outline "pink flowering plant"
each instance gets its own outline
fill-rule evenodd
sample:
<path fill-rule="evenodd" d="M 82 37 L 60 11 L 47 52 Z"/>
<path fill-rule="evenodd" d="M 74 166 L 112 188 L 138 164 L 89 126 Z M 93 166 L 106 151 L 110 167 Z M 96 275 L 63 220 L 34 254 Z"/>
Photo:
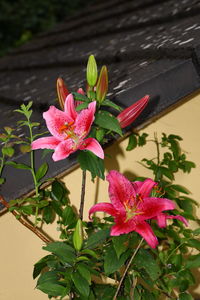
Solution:
<path fill-rule="evenodd" d="M 106 66 L 102 67 L 99 76 L 95 57 L 90 55 L 87 66 L 87 85 L 85 92 L 81 87 L 75 92 L 69 92 L 62 78 L 58 78 L 57 83 L 58 102 L 60 107 L 51 106 L 43 115 L 48 131 L 42 134 L 34 131 L 40 124 L 31 121 L 33 104 L 23 105 L 16 111 L 26 118 L 17 125 L 29 128 L 29 136 L 23 140 L 14 134 L 14 130 L 6 127 L 0 138 L 3 143 L 0 171 L 2 185 L 3 184 L 2 171 L 8 165 L 31 172 L 35 188 L 34 195 L 13 200 L 9 204 L 1 197 L 1 201 L 20 222 L 38 236 L 45 244 L 43 248 L 48 254 L 34 264 L 33 279 L 37 278 L 36 288 L 47 294 L 49 298 L 90 300 L 101 299 L 126 300 L 173 299 L 188 300 L 193 299 L 188 290 L 190 286 L 195 284 L 195 279 L 191 269 L 200 265 L 200 255 L 191 251 L 200 249 L 200 243 L 197 237 L 200 233 L 199 229 L 193 230 L 188 228 L 188 220 L 199 221 L 194 218 L 193 207 L 198 204 L 188 196 L 189 192 L 185 187 L 174 183 L 175 175 L 178 171 L 189 172 L 195 166 L 193 162 L 187 160 L 186 154 L 182 152 L 180 147 L 181 137 L 172 134 L 167 136 L 164 132 L 159 140 L 156 134 L 151 140 L 146 133 L 140 134 L 132 131 L 126 151 L 131 151 L 137 147 L 141 147 L 153 142 L 156 150 L 155 159 L 144 158 L 140 164 L 152 171 L 153 179 L 144 177 L 128 178 L 116 170 L 108 170 L 106 177 L 108 184 L 108 197 L 91 206 L 88 212 L 88 219 L 83 220 L 86 174 L 90 172 L 92 180 L 96 178 L 105 180 L 104 149 L 107 142 L 123 135 L 123 129 L 132 124 L 136 118 L 140 115 L 147 105 L 151 105 L 150 97 L 147 95 L 135 102 L 129 108 L 123 109 L 107 97 L 108 87 L 108 72 Z M 80 205 L 76 210 L 69 200 L 70 192 L 60 180 L 48 178 L 48 164 L 45 162 L 36 169 L 34 154 L 38 149 L 48 149 L 51 153 L 54 162 L 64 160 L 75 152 L 82 171 L 82 187 L 80 193 Z M 20 145 L 21 151 L 30 153 L 30 164 L 25 165 L 12 160 L 16 145 Z M 41 228 L 42 223 L 51 224 L 56 222 L 60 233 L 57 240 L 52 240 Z M 115 115 L 108 109 L 115 110 Z"/>

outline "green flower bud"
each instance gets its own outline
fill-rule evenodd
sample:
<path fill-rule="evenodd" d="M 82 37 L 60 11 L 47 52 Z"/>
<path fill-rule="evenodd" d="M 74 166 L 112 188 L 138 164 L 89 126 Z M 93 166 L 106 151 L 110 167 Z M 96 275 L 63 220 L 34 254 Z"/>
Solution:
<path fill-rule="evenodd" d="M 108 74 L 107 67 L 105 66 L 103 66 L 101 70 L 99 78 L 97 83 L 96 90 L 96 97 L 97 99 L 100 103 L 103 102 L 106 96 L 108 89 Z"/>
<path fill-rule="evenodd" d="M 73 240 L 74 248 L 78 251 L 80 251 L 82 247 L 83 241 L 83 234 L 82 221 L 80 218 L 77 222 L 73 236 Z"/>
<path fill-rule="evenodd" d="M 94 87 L 96 83 L 98 75 L 97 66 L 96 61 L 94 55 L 90 55 L 88 60 L 87 67 L 87 80 L 88 84 L 90 87 Z"/>

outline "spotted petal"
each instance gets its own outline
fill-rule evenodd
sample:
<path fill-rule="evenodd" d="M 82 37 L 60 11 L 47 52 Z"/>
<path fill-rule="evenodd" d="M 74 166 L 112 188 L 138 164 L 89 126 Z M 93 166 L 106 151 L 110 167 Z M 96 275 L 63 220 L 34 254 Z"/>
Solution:
<path fill-rule="evenodd" d="M 33 150 L 40 149 L 55 149 L 60 142 L 59 140 L 52 136 L 48 137 L 43 137 L 36 140 L 32 142 L 31 146 Z"/>
<path fill-rule="evenodd" d="M 87 138 L 87 140 L 86 138 L 80 147 L 79 145 L 79 149 L 82 150 L 88 150 L 94 153 L 94 154 L 102 159 L 104 159 L 104 152 L 101 146 L 96 139 L 92 138 Z"/>
<path fill-rule="evenodd" d="M 98 211 L 100 212 L 104 212 L 110 214 L 108 215 L 116 216 L 118 212 L 117 211 L 112 204 L 104 202 L 100 203 L 95 204 L 97 205 L 92 206 L 90 210 L 89 211 L 89 218 L 91 218 L 91 214 L 92 214 Z"/>
<path fill-rule="evenodd" d="M 137 216 L 137 219 L 140 220 L 145 220 L 150 219 L 158 215 L 164 211 L 167 210 L 171 210 L 175 209 L 175 204 L 170 200 L 165 198 L 161 198 L 149 197 L 150 198 L 145 198 L 143 201 L 139 202 L 138 206 L 138 210 L 142 212 L 142 214 Z"/>
<path fill-rule="evenodd" d="M 53 106 L 50 106 L 49 110 L 48 111 L 43 113 L 43 117 L 46 121 L 46 123 L 47 127 L 51 134 L 59 140 L 63 140 L 65 137 L 61 131 L 60 132 L 60 128 L 65 124 L 68 123 L 73 122 L 73 119 L 64 112 L 60 110 Z"/>
<path fill-rule="evenodd" d="M 62 160 L 66 158 L 72 153 L 77 150 L 74 148 L 74 144 L 72 140 L 73 139 L 69 139 L 59 143 L 57 147 L 56 146 L 55 151 L 52 157 L 54 161 Z"/>
<path fill-rule="evenodd" d="M 65 113 L 75 121 L 76 117 L 77 119 L 78 114 L 75 109 L 74 99 L 72 94 L 69 94 L 66 99 L 64 105 L 64 109 Z"/>
<path fill-rule="evenodd" d="M 138 184 L 136 193 L 137 193 L 138 195 L 139 193 L 142 198 L 149 197 L 153 187 L 158 183 L 155 182 L 151 179 L 147 179 L 139 186 Z"/>
<path fill-rule="evenodd" d="M 87 109 L 83 109 L 78 115 L 76 119 L 74 132 L 81 138 L 85 138 L 88 134 L 91 128 L 91 126 L 94 120 L 94 116 L 96 108 L 96 101 L 94 101 L 90 103 Z"/>
<path fill-rule="evenodd" d="M 154 233 L 149 224 L 145 222 L 141 222 L 137 224 L 134 230 L 144 238 L 149 245 L 150 247 L 154 248 L 158 245 L 158 241 L 157 238 Z"/>
<path fill-rule="evenodd" d="M 107 180 L 109 181 L 109 193 L 110 199 L 113 205 L 117 210 L 122 211 L 120 212 L 125 211 L 125 205 L 128 204 L 132 205 L 136 196 L 135 191 L 133 187 L 131 182 L 124 176 L 118 172 L 114 170 L 111 170 L 107 176 Z"/>
<path fill-rule="evenodd" d="M 177 219 L 182 222 L 187 226 L 188 226 L 188 224 L 187 220 L 183 217 L 179 215 L 174 216 L 172 215 L 167 215 L 163 213 L 162 213 L 158 215 L 157 215 L 155 219 L 156 219 L 157 222 L 159 227 L 162 228 L 166 227 L 167 225 L 167 219 Z"/>

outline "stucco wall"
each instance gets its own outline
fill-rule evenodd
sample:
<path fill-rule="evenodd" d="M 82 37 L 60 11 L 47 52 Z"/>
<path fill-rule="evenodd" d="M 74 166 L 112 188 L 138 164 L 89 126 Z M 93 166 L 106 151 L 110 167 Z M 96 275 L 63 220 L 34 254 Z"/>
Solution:
<path fill-rule="evenodd" d="M 43 300 L 48 298 L 39 291 L 34 290 L 35 283 L 32 279 L 32 274 L 33 264 L 46 254 L 41 248 L 43 244 L 37 237 L 15 220 L 13 216 L 6 213 L 0 217 L 1 238 L 0 257 L 0 300 Z M 150 125 L 143 130 L 151 135 L 155 132 L 159 134 L 163 132 L 177 134 L 183 136 L 182 148 L 188 152 L 188 158 L 196 163 L 197 167 L 190 175 L 182 173 L 178 174 L 176 178 L 176 183 L 186 186 L 192 193 L 192 197 L 198 201 L 200 201 L 199 181 L 200 177 L 200 170 L 199 166 L 200 162 L 200 138 L 199 134 L 200 122 L 200 94 L 187 99 L 187 101 L 182 105 Z M 127 139 L 124 140 L 109 147 L 105 152 L 110 155 L 106 158 L 106 166 L 108 170 L 116 169 L 123 173 L 132 173 L 143 176 L 151 176 L 150 172 L 137 163 L 142 157 L 151 157 L 155 155 L 154 146 L 152 143 L 151 147 L 145 147 L 129 152 L 124 151 L 127 145 Z M 96 201 L 108 201 L 107 188 L 107 182 L 99 181 L 93 184 L 88 176 L 87 181 L 87 187 L 85 211 L 85 218 L 87 218 L 87 212 L 90 206 Z M 71 193 L 70 197 L 73 204 L 78 205 L 80 197 L 79 189 L 81 185 L 81 173 L 78 168 L 63 178 L 67 186 Z M 48 232 L 55 238 L 58 236 L 54 225 L 49 227 Z M 195 295 L 200 295 L 200 283 L 193 290 Z M 114 156 L 114 161 L 109 156 Z"/>

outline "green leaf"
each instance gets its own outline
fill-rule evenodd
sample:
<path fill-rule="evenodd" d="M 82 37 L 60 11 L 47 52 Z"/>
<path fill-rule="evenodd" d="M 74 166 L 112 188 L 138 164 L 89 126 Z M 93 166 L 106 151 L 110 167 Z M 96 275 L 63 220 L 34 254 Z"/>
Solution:
<path fill-rule="evenodd" d="M 30 169 L 32 168 L 27 165 L 21 163 L 17 163 L 12 161 L 8 161 L 7 163 L 6 161 L 6 164 L 12 166 L 17 169 L 21 169 L 32 170 Z"/>
<path fill-rule="evenodd" d="M 37 286 L 37 290 L 38 289 L 47 294 L 51 296 L 55 296 L 54 297 L 58 296 L 62 296 L 66 294 L 65 291 L 66 293 L 66 289 L 65 287 L 61 285 L 56 283 L 52 283 L 46 282 L 47 283 L 43 283 Z"/>
<path fill-rule="evenodd" d="M 55 212 L 58 216 L 62 217 L 62 213 L 63 213 L 61 206 L 61 204 L 60 203 L 56 201 L 52 201 L 51 204 L 51 206 Z"/>
<path fill-rule="evenodd" d="M 138 136 L 138 146 L 144 146 L 146 143 L 146 139 L 148 136 L 148 134 L 147 133 L 143 133 L 143 134 Z"/>
<path fill-rule="evenodd" d="M 84 297 L 88 297 L 90 292 L 89 285 L 88 281 L 79 274 L 81 273 L 76 272 L 71 275 L 72 280 L 75 286 L 82 296 L 83 295 Z"/>
<path fill-rule="evenodd" d="M 92 249 L 98 246 L 99 244 L 104 242 L 110 235 L 110 229 L 105 229 L 103 230 L 99 230 L 98 232 L 94 233 L 90 236 L 86 242 L 86 244 L 84 248 L 88 248 Z"/>
<path fill-rule="evenodd" d="M 105 178 L 104 174 L 105 170 L 104 164 L 104 160 L 103 160 L 96 156 L 91 152 L 89 151 L 80 151 L 78 155 L 78 161 L 82 170 L 86 171 L 86 170 L 90 171 L 93 180 L 96 176 L 97 176 L 104 180 Z"/>
<path fill-rule="evenodd" d="M 54 180 L 52 184 L 51 195 L 53 199 L 60 202 L 65 194 L 66 191 L 62 184 L 57 180 Z"/>
<path fill-rule="evenodd" d="M 50 205 L 45 207 L 44 208 L 42 212 L 43 212 L 43 219 L 47 225 L 48 224 L 49 224 L 53 222 L 54 221 L 54 217 L 55 217 L 54 211 Z"/>
<path fill-rule="evenodd" d="M 189 190 L 184 187 L 180 185 L 174 184 L 170 186 L 172 187 L 170 188 L 172 188 L 177 191 L 185 194 L 190 194 L 190 192 L 188 191 Z"/>
<path fill-rule="evenodd" d="M 81 111 L 82 109 L 86 109 L 87 108 L 89 103 L 87 102 L 85 102 L 80 104 L 76 107 L 76 111 Z"/>
<path fill-rule="evenodd" d="M 3 184 L 5 182 L 5 178 L 2 178 L 1 176 L 0 180 L 0 184 Z"/>
<path fill-rule="evenodd" d="M 52 255 L 48 255 L 44 257 L 37 262 L 34 266 L 33 275 L 33 279 L 35 279 L 47 265 L 47 262 L 50 261 L 54 261 L 55 259 L 56 258 Z"/>
<path fill-rule="evenodd" d="M 2 153 L 7 156 L 10 157 L 12 157 L 14 154 L 14 149 L 11 147 L 3 147 L 2 149 Z"/>
<path fill-rule="evenodd" d="M 195 249 L 200 250 L 200 241 L 196 239 L 189 239 L 187 243 L 190 247 L 197 248 Z"/>
<path fill-rule="evenodd" d="M 174 175 L 173 174 L 168 168 L 164 167 L 158 167 L 158 170 L 165 176 L 171 180 L 174 180 Z"/>
<path fill-rule="evenodd" d="M 130 151 L 137 147 L 137 140 L 136 133 L 135 135 L 134 133 L 130 135 L 129 138 L 129 142 L 127 148 L 126 146 L 126 151 Z"/>
<path fill-rule="evenodd" d="M 178 158 L 181 152 L 179 143 L 175 140 L 174 139 L 170 139 L 169 142 L 171 146 L 170 147 L 171 151 L 172 149 L 173 155 L 175 160 L 178 160 Z"/>
<path fill-rule="evenodd" d="M 86 102 L 90 102 L 89 98 L 86 96 L 79 93 L 74 92 L 72 93 L 73 95 L 75 100 Z"/>
<path fill-rule="evenodd" d="M 193 300 L 193 297 L 188 293 L 181 293 L 180 295 L 179 293 L 179 297 L 178 300 Z"/>
<path fill-rule="evenodd" d="M 189 257 L 186 262 L 186 268 L 196 268 L 200 267 L 200 254 L 196 254 L 198 255 L 193 255 L 189 256 Z"/>
<path fill-rule="evenodd" d="M 122 111 L 123 109 L 119 106 L 113 102 L 108 99 L 105 99 L 102 103 L 101 105 L 111 107 L 115 109 L 115 110 Z"/>
<path fill-rule="evenodd" d="M 128 246 L 128 238 L 127 234 L 124 234 L 119 236 L 115 236 L 112 238 L 112 242 L 118 258 L 120 257 L 120 255 L 126 251 Z"/>
<path fill-rule="evenodd" d="M 105 135 L 105 130 L 102 128 L 100 128 L 96 130 L 96 138 L 100 143 L 102 141 Z"/>
<path fill-rule="evenodd" d="M 46 246 L 42 248 L 45 250 L 51 252 L 57 256 L 64 262 L 69 263 L 71 266 L 75 260 L 75 256 L 74 249 L 68 245 L 63 242 L 53 242 L 51 243 L 50 243 Z"/>
<path fill-rule="evenodd" d="M 22 206 L 21 209 L 21 211 L 23 214 L 30 215 L 33 213 L 33 207 L 30 205 L 25 205 L 27 206 Z"/>
<path fill-rule="evenodd" d="M 48 165 L 46 162 L 42 164 L 39 168 L 36 173 L 36 180 L 39 181 L 41 180 L 39 179 L 42 179 L 46 174 L 48 169 Z"/>
<path fill-rule="evenodd" d="M 77 269 L 81 276 L 87 280 L 90 285 L 91 283 L 91 274 L 87 266 L 83 263 L 79 263 L 77 267 Z"/>
<path fill-rule="evenodd" d="M 106 111 L 99 111 L 96 116 L 95 119 L 95 124 L 101 127 L 117 133 L 122 136 L 122 131 L 119 123 L 117 119 L 110 113 Z"/>
<path fill-rule="evenodd" d="M 50 282 L 53 283 L 57 283 L 58 279 L 58 276 L 56 271 L 49 271 L 42 273 L 39 278 L 37 282 L 37 286 L 38 285 L 49 282 L 50 284 Z"/>
<path fill-rule="evenodd" d="M 140 269 L 144 268 L 145 270 L 148 274 L 151 279 L 155 281 L 155 279 L 156 281 L 161 274 L 161 272 L 160 268 L 157 263 L 149 252 L 149 251 L 144 249 L 140 249 L 136 255 L 133 261 L 133 264 L 139 269 Z"/>
<path fill-rule="evenodd" d="M 115 251 L 113 247 L 112 246 L 108 249 L 107 250 L 104 259 L 104 268 L 105 272 L 107 275 L 111 274 L 120 269 L 122 265 L 124 265 L 125 262 L 129 256 L 129 251 L 122 254 L 120 258 L 118 258 Z"/>
<path fill-rule="evenodd" d="M 195 235 L 199 235 L 200 233 L 200 228 L 198 228 L 194 230 L 193 233 Z"/>
<path fill-rule="evenodd" d="M 68 226 L 72 224 L 76 221 L 77 218 L 75 212 L 74 212 L 72 207 L 70 206 L 68 206 L 63 210 L 62 215 L 62 221 L 63 225 L 67 226 L 68 224 Z"/>

